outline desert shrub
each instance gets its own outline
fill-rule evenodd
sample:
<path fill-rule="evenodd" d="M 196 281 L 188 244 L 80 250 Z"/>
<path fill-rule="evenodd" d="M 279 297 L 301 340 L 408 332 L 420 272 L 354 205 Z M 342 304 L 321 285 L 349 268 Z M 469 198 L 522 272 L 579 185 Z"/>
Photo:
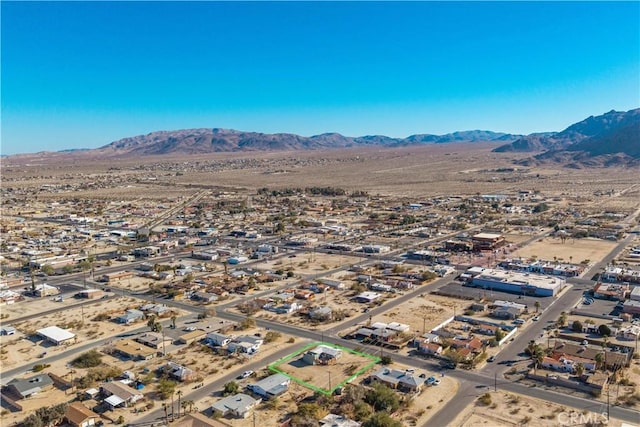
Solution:
<path fill-rule="evenodd" d="M 78 368 L 90 368 L 99 366 L 102 362 L 102 355 L 96 350 L 90 350 L 90 351 L 82 354 L 71 361 L 71 366 Z"/>

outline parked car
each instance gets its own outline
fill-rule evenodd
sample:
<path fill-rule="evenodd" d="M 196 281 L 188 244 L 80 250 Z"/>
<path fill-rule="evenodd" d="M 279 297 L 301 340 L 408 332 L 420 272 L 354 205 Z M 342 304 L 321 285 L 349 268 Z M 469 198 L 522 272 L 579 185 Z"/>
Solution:
<path fill-rule="evenodd" d="M 253 375 L 254 371 L 250 370 L 243 372 L 240 377 L 243 378 L 247 378 Z"/>
<path fill-rule="evenodd" d="M 493 362 L 495 360 L 495 356 L 490 356 L 487 360 L 487 362 Z"/>
<path fill-rule="evenodd" d="M 541 318 L 538 316 L 534 316 L 532 319 L 532 321 L 537 321 Z"/>

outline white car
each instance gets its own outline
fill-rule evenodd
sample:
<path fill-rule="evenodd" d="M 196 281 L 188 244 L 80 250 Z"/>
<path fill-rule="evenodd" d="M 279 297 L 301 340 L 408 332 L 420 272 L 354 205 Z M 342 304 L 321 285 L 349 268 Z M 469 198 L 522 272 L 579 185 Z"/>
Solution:
<path fill-rule="evenodd" d="M 243 372 L 241 376 L 241 378 L 247 378 L 251 376 L 254 372 L 255 371 L 249 370 L 244 372 Z"/>
<path fill-rule="evenodd" d="M 196 329 L 196 327 L 187 327 L 183 329 L 185 330 L 184 331 L 188 332 L 195 331 Z"/>

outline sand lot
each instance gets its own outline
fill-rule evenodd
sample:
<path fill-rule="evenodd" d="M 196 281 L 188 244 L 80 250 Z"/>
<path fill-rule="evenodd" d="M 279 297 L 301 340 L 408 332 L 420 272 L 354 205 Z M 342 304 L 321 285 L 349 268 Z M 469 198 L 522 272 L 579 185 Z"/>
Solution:
<path fill-rule="evenodd" d="M 269 270 L 274 271 L 279 269 L 286 270 L 291 269 L 298 275 L 308 275 L 321 273 L 347 265 L 359 264 L 363 259 L 355 256 L 333 255 L 322 253 L 310 253 L 299 253 L 257 264 L 256 268 L 264 271 Z"/>
<path fill-rule="evenodd" d="M 469 304 L 469 301 L 443 297 L 425 293 L 414 298 L 387 312 L 372 318 L 372 322 L 396 322 L 410 325 L 410 333 L 422 334 L 423 329 L 427 332 L 447 319 L 453 317 L 454 313 L 461 314 Z"/>
<path fill-rule="evenodd" d="M 518 426 L 525 422 L 530 426 L 548 427 L 576 425 L 584 425 L 589 421 L 606 421 L 606 417 L 600 412 L 582 412 L 546 401 L 535 399 L 522 395 L 500 391 L 487 393 L 491 396 L 491 403 L 487 406 L 477 401 L 468 406 L 456 419 L 451 425 L 458 427 L 505 427 Z M 623 425 L 620 420 L 612 419 L 605 425 L 617 427 Z M 601 410 L 607 411 L 604 405 Z"/>
<path fill-rule="evenodd" d="M 545 237 L 512 253 L 510 257 L 516 257 L 529 258 L 536 257 L 542 259 L 549 260 L 556 259 L 576 263 L 580 263 L 585 260 L 589 260 L 593 262 L 599 261 L 618 245 L 616 242 L 588 238 L 582 239 L 569 239 L 563 244 L 560 239 Z"/>

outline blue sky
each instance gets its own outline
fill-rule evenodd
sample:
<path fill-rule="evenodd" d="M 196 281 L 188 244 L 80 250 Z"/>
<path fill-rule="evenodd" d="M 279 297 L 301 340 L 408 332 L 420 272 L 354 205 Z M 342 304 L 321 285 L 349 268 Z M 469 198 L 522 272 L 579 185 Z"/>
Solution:
<path fill-rule="evenodd" d="M 101 146 L 121 138 L 155 131 L 199 127 L 218 127 L 267 132 L 290 132 L 307 135 L 336 131 L 350 136 L 377 134 L 401 137 L 416 133 L 445 133 L 458 130 L 481 129 L 517 133 L 560 130 L 577 121 L 612 110 L 625 110 L 640 107 L 640 2 L 413 2 L 345 3 L 323 2 L 1 2 L 2 154 Z"/>

